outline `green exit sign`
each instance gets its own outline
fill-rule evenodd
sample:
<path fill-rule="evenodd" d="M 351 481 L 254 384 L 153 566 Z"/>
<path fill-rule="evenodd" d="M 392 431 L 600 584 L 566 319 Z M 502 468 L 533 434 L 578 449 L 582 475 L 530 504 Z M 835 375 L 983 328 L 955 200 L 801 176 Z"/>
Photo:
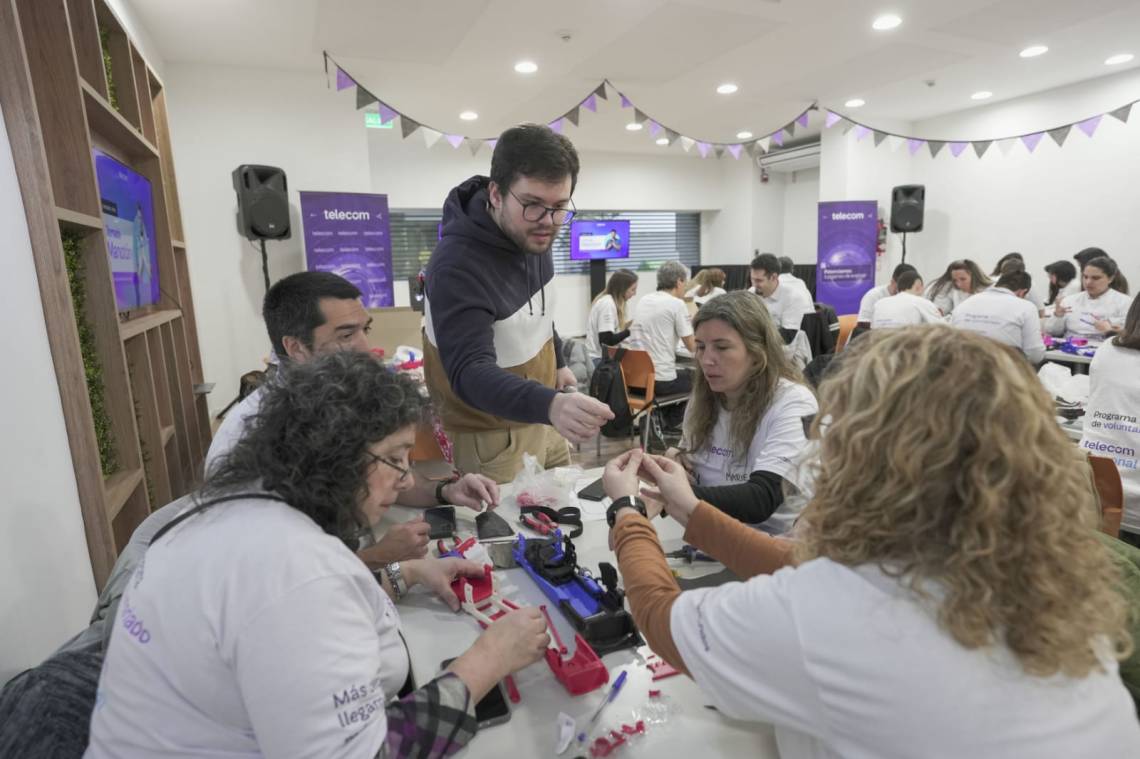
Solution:
<path fill-rule="evenodd" d="M 394 126 L 394 118 L 385 123 L 381 121 L 381 115 L 376 112 L 365 112 L 365 124 L 367 128 L 388 129 L 392 129 Z"/>

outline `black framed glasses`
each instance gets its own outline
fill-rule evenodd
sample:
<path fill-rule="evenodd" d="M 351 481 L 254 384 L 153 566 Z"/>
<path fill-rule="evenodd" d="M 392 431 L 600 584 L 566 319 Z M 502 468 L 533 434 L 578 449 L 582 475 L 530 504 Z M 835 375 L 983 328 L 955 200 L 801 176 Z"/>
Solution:
<path fill-rule="evenodd" d="M 572 202 L 569 208 L 558 208 L 548 207 L 541 203 L 527 203 L 523 201 L 509 189 L 508 193 L 521 205 L 523 219 L 529 222 L 539 222 L 549 213 L 553 223 L 560 226 L 571 220 L 575 216 L 576 212 Z"/>
<path fill-rule="evenodd" d="M 402 482 L 406 480 L 411 474 L 411 470 L 404 468 L 393 462 L 370 453 L 368 454 L 373 462 L 378 462 L 384 464 L 400 473 L 400 475 L 397 481 Z"/>

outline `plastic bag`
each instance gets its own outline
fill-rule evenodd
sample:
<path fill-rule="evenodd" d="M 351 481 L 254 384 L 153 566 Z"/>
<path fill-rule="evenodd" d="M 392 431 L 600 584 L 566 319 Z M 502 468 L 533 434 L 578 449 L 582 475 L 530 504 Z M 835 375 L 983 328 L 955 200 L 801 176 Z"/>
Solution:
<path fill-rule="evenodd" d="M 539 506 L 543 506 L 557 510 L 570 505 L 570 494 L 576 481 L 582 476 L 582 470 L 577 467 L 561 467 L 550 470 L 544 470 L 532 454 L 524 454 L 522 467 L 511 484 L 511 490 L 519 508 Z"/>
<path fill-rule="evenodd" d="M 1055 363 L 1046 362 L 1038 371 L 1038 376 L 1043 385 L 1052 396 L 1067 402 L 1083 405 L 1087 404 L 1090 392 L 1088 375 L 1074 375 L 1068 367 Z"/>

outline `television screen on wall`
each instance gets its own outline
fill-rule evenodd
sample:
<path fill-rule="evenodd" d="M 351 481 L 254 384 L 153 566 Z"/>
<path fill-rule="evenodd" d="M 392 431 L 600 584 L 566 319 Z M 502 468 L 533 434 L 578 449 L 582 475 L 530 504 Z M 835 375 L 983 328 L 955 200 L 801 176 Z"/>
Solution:
<path fill-rule="evenodd" d="M 584 260 L 622 258 L 629 258 L 630 224 L 628 220 L 575 220 L 571 222 L 570 260 Z"/>
<path fill-rule="evenodd" d="M 105 153 L 94 150 L 94 161 L 103 217 L 106 242 L 118 311 L 126 311 L 157 303 L 160 297 L 152 188 L 148 179 Z"/>

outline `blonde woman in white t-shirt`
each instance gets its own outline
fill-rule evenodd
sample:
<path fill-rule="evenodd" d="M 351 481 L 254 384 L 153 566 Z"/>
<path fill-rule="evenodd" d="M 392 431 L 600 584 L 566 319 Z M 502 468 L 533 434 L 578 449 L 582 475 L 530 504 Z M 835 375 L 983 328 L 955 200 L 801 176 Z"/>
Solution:
<path fill-rule="evenodd" d="M 1053 403 L 1026 360 L 990 339 L 939 324 L 881 331 L 864 336 L 820 389 L 820 441 L 814 494 L 789 541 L 750 530 L 697 498 L 679 464 L 634 450 L 608 464 L 602 482 L 611 497 L 637 492 L 639 476 L 655 484 L 660 498 L 614 502 L 611 535 L 631 610 L 652 651 L 693 678 L 711 704 L 729 718 L 772 724 L 782 759 L 954 757 L 996 759 L 1140 756 L 1140 724 L 1117 669 L 1132 647 L 1119 569 L 1095 534 L 1101 519 L 1082 451 L 1070 443 L 1053 419 Z M 685 540 L 723 562 L 746 581 L 682 592 L 671 574 L 652 521 L 663 500 L 666 514 L 685 525 Z"/>
<path fill-rule="evenodd" d="M 928 285 L 924 296 L 935 304 L 944 316 L 950 315 L 955 307 L 969 297 L 991 286 L 992 282 L 974 261 L 966 259 L 951 262 L 944 273 Z"/>
<path fill-rule="evenodd" d="M 699 307 L 713 298 L 725 293 L 724 285 L 726 281 L 726 275 L 723 270 L 715 267 L 700 270 L 691 281 L 692 287 L 685 293 L 685 299 L 690 300 Z"/>
<path fill-rule="evenodd" d="M 612 274 L 604 290 L 594 299 L 588 315 L 586 339 L 588 356 L 596 366 L 602 357 L 602 353 L 606 348 L 617 345 L 629 336 L 628 323 L 626 317 L 626 306 L 637 293 L 638 277 L 634 272 L 626 269 L 619 269 Z"/>
<path fill-rule="evenodd" d="M 735 518 L 776 535 L 788 531 L 802 507 L 810 484 L 795 463 L 808 444 L 804 424 L 818 411 L 815 397 L 788 359 L 775 324 L 762 301 L 746 291 L 735 291 L 718 297 L 704 304 L 693 319 L 697 367 L 692 396 L 686 408 L 682 446 L 688 453 L 672 452 L 673 456 L 682 458 L 690 470 L 700 497 Z"/>

